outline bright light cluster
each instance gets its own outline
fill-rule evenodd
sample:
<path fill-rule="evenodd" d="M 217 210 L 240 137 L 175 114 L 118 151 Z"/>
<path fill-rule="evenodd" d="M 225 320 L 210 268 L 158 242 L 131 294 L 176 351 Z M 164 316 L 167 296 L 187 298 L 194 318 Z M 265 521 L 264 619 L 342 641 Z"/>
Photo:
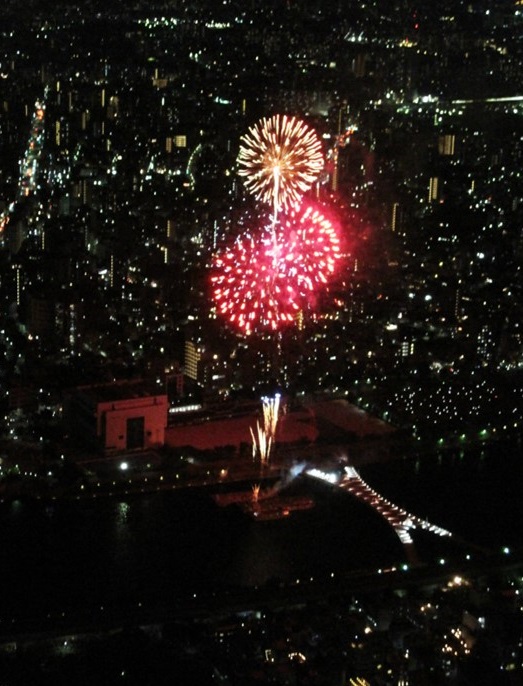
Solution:
<path fill-rule="evenodd" d="M 316 208 L 309 204 L 293 206 L 288 212 L 283 214 L 276 228 L 267 225 L 258 238 L 250 234 L 242 234 L 232 246 L 216 254 L 213 261 L 211 277 L 212 294 L 219 313 L 248 335 L 258 329 L 277 330 L 280 326 L 293 323 L 297 315 L 311 301 L 311 297 L 327 285 L 341 255 L 338 234 L 332 223 Z"/>
<path fill-rule="evenodd" d="M 244 178 L 246 188 L 259 201 L 272 205 L 272 217 L 265 211 L 259 215 L 256 224 L 240 235 L 233 244 L 214 255 L 211 267 L 212 297 L 218 313 L 246 335 L 256 331 L 274 331 L 296 322 L 301 312 L 314 306 L 318 291 L 327 287 L 341 255 L 338 231 L 320 209 L 304 199 L 304 195 L 317 178 L 324 165 L 321 142 L 313 129 L 297 118 L 284 114 L 261 119 L 242 137 L 238 158 L 238 174 Z"/>
<path fill-rule="evenodd" d="M 283 324 L 292 323 L 299 309 L 296 299 L 297 295 L 291 283 L 287 283 L 286 276 L 280 269 L 286 264 L 278 259 L 279 247 L 274 245 L 271 235 L 267 232 L 257 240 L 250 235 L 240 236 L 232 247 L 216 255 L 214 259 L 211 280 L 213 295 L 219 313 L 247 334 L 259 327 L 275 331 Z"/>
<path fill-rule="evenodd" d="M 324 163 L 320 141 L 315 132 L 299 119 L 282 115 L 276 115 L 269 118 L 264 118 L 250 128 L 247 134 L 241 137 L 241 144 L 238 157 L 239 175 L 245 178 L 245 186 L 258 200 L 274 205 L 276 214 L 278 209 L 300 200 L 301 196 L 310 188 L 322 169 Z"/>
<path fill-rule="evenodd" d="M 314 291 L 319 287 L 326 285 L 330 276 L 334 273 L 336 264 L 340 257 L 340 243 L 338 234 L 330 220 L 324 217 L 319 210 L 310 204 L 304 205 L 295 204 L 281 219 L 281 231 L 285 247 L 285 257 L 289 276 L 295 278 L 302 290 Z"/>
<path fill-rule="evenodd" d="M 276 393 L 274 397 L 262 397 L 263 417 L 263 427 L 266 434 L 273 440 L 275 440 L 278 421 L 279 417 L 280 401 L 281 397 L 279 393 Z"/>
<path fill-rule="evenodd" d="M 258 457 L 262 466 L 268 465 L 272 447 L 276 439 L 276 431 L 278 423 L 280 407 L 280 394 L 276 393 L 274 397 L 262 397 L 263 421 L 262 425 L 257 420 L 256 432 L 251 428 L 252 447 L 253 461 Z"/>

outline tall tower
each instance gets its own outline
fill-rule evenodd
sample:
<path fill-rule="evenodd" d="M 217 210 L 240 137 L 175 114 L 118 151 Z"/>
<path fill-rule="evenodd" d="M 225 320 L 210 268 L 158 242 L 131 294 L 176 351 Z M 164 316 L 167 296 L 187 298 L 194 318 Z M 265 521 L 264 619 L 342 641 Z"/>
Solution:
<path fill-rule="evenodd" d="M 439 180 L 437 176 L 435 176 L 430 178 L 429 183 L 428 196 L 428 200 L 430 203 L 438 200 L 439 194 Z"/>

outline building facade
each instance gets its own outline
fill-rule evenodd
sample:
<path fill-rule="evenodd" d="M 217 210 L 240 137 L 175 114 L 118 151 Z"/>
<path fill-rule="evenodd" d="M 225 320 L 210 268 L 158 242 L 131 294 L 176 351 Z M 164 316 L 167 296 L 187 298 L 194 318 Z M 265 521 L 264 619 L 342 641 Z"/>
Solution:
<path fill-rule="evenodd" d="M 110 385 L 79 387 L 72 392 L 69 401 L 69 420 L 73 437 L 82 441 L 86 448 L 96 449 L 106 454 L 128 451 L 154 449 L 164 445 L 168 413 L 168 402 L 166 394 L 149 393 L 142 387 L 132 384 L 108 384 Z"/>

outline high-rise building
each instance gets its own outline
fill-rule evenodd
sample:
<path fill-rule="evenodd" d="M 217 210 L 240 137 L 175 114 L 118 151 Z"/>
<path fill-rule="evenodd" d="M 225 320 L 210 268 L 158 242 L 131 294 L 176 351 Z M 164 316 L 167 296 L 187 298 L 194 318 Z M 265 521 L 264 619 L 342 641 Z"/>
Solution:
<path fill-rule="evenodd" d="M 433 202 L 438 200 L 439 195 L 438 194 L 439 180 L 436 176 L 430 178 L 429 182 L 428 199 L 429 202 Z"/>
<path fill-rule="evenodd" d="M 445 156 L 453 156 L 455 153 L 455 134 L 444 134 L 439 137 L 438 142 L 438 150 L 440 155 Z"/>
<path fill-rule="evenodd" d="M 199 378 L 200 363 L 204 352 L 204 347 L 192 340 L 187 340 L 185 343 L 185 375 L 192 381 L 197 382 Z"/>

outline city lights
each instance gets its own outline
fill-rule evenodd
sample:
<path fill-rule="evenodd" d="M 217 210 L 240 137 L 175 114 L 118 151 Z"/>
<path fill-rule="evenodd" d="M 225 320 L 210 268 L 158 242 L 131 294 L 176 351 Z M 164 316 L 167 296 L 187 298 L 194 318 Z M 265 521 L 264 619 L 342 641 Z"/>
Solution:
<path fill-rule="evenodd" d="M 110 678 L 203 683 L 367 686 L 521 681 L 523 674 L 522 482 L 523 376 L 523 97 L 521 89 L 523 0 L 430 3 L 218 0 L 61 3 L 5 1 L 0 8 L 0 356 L 0 523 L 1 537 L 0 672 L 5 683 L 104 683 Z"/>

